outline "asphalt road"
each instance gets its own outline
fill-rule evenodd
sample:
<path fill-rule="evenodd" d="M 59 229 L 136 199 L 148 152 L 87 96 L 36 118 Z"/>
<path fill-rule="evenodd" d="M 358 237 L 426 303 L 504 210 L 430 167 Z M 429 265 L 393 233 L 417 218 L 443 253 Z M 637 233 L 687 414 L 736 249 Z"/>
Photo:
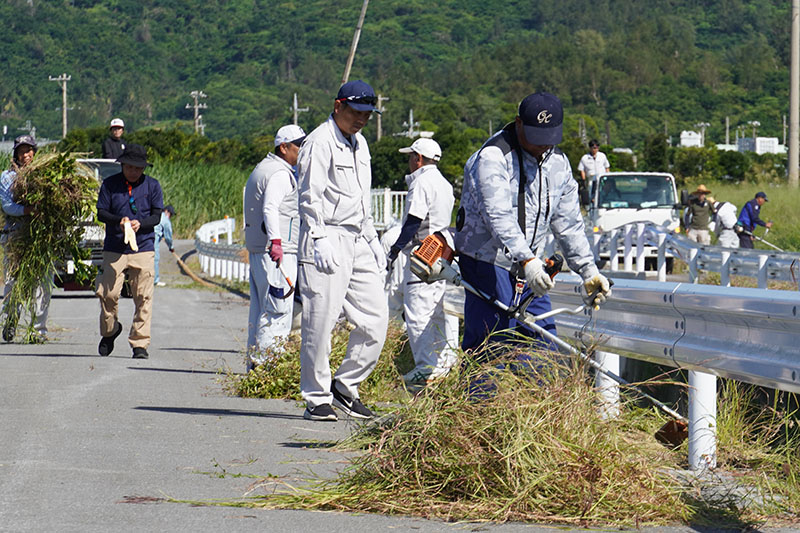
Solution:
<path fill-rule="evenodd" d="M 166 287 L 156 289 L 150 360 L 133 360 L 124 335 L 119 338 L 110 357 L 97 356 L 99 306 L 92 293 L 55 293 L 49 321 L 52 341 L 44 345 L 0 344 L 0 531 L 237 531 L 368 532 L 388 530 L 409 531 L 551 531 L 564 528 L 518 524 L 453 524 L 409 518 L 324 512 L 279 511 L 166 502 L 164 498 L 204 502 L 236 499 L 270 492 L 275 486 L 266 476 L 273 475 L 289 482 L 308 478 L 310 472 L 324 477 L 344 467 L 346 456 L 327 450 L 324 443 L 339 440 L 353 431 L 351 422 L 315 423 L 302 420 L 303 407 L 294 402 L 241 399 L 224 392 L 218 370 L 242 371 L 248 301 L 240 296 L 217 292 Z M 133 311 L 131 300 L 121 300 L 120 317 L 127 333 Z M 658 531 L 698 531 L 690 528 L 662 528 Z"/>

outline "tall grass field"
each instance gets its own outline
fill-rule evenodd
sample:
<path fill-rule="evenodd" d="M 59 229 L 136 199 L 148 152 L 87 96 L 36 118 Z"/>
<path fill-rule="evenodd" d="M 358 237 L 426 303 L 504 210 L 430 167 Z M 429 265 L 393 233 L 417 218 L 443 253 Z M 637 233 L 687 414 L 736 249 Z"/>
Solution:
<path fill-rule="evenodd" d="M 800 252 L 800 189 L 791 188 L 785 183 L 778 184 L 772 183 L 740 183 L 718 182 L 704 182 L 712 192 L 711 196 L 718 201 L 727 201 L 736 205 L 738 214 L 747 201 L 752 200 L 757 192 L 762 191 L 766 193 L 769 201 L 762 206 L 760 216 L 762 220 L 775 223 L 766 236 L 766 240 L 787 251 Z M 685 187 L 691 192 L 696 189 L 700 182 L 688 182 Z M 753 242 L 756 248 L 772 249 L 757 240 Z M 759 226 L 754 233 L 758 236 L 763 237 L 765 228 Z"/>

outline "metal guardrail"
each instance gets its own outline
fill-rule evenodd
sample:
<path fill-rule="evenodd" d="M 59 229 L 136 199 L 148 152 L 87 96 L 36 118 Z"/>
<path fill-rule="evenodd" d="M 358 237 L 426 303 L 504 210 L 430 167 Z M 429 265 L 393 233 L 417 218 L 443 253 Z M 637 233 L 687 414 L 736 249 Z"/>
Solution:
<path fill-rule="evenodd" d="M 406 191 L 393 191 L 386 188 L 384 189 L 373 189 L 371 192 L 371 212 L 376 229 L 380 231 L 384 229 L 389 224 L 392 219 L 402 220 L 405 206 Z"/>
<path fill-rule="evenodd" d="M 671 233 L 663 228 L 652 224 L 638 223 L 629 225 L 601 234 L 588 234 L 597 261 L 602 253 L 609 253 L 611 271 L 617 270 L 620 256 L 619 250 L 622 249 L 623 270 L 644 272 L 645 249 L 654 246 L 657 250 L 657 269 L 659 281 L 666 281 L 666 258 L 672 256 L 684 260 L 689 266 L 690 281 L 696 283 L 701 270 L 720 272 L 722 286 L 730 286 L 730 275 L 756 277 L 759 288 L 767 288 L 769 279 L 798 283 L 800 279 L 800 253 L 780 252 L 765 250 L 753 250 L 700 245 L 678 234 Z"/>
<path fill-rule="evenodd" d="M 636 358 L 702 372 L 781 390 L 800 393 L 800 294 L 795 292 L 676 283 L 615 279 L 612 298 L 597 312 L 587 311 L 583 316 L 557 315 L 556 322 L 562 336 L 568 336 L 589 343 L 599 340 L 603 350 L 612 348 L 636 354 Z M 578 276 L 559 274 L 555 288 L 549 293 L 554 307 L 573 307 L 581 303 L 580 291 L 582 283 Z"/>
<path fill-rule="evenodd" d="M 246 250 L 242 245 L 233 243 L 234 232 L 236 231 L 236 225 L 235 218 L 227 218 L 207 223 L 201 226 L 196 232 L 195 247 L 198 252 L 201 270 L 213 277 L 218 276 L 228 280 L 245 281 L 249 279 L 249 269 Z M 226 244 L 220 244 L 223 236 Z"/>

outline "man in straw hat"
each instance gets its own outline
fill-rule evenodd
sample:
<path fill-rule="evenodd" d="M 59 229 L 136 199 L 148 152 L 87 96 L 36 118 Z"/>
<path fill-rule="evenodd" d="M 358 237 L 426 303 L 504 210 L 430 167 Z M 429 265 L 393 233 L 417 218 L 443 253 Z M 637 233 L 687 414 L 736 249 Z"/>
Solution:
<path fill-rule="evenodd" d="M 115 339 L 121 334 L 123 327 L 118 320 L 118 301 L 127 270 L 130 279 L 135 311 L 128 339 L 135 359 L 148 359 L 149 353 L 152 298 L 154 290 L 154 256 L 155 226 L 160 222 L 163 205 L 162 190 L 158 181 L 143 173 L 148 164 L 146 150 L 142 145 L 130 144 L 116 161 L 122 164 L 122 171 L 105 179 L 100 188 L 97 204 L 98 220 L 106 224 L 106 233 L 103 251 L 103 262 L 96 293 L 100 300 L 100 328 L 101 338 L 98 348 L 99 355 L 107 356 L 113 351 Z"/>
<path fill-rule="evenodd" d="M 706 200 L 706 196 L 712 193 L 705 185 L 700 184 L 690 197 L 686 213 L 686 219 L 687 235 L 690 240 L 705 245 L 711 245 L 709 226 L 713 213 L 712 203 Z"/>

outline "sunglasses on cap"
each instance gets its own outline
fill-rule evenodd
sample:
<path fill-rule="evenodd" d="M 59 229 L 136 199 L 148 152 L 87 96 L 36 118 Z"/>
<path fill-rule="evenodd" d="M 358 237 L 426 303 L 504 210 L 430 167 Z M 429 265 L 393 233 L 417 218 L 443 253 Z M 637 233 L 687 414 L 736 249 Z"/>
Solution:
<path fill-rule="evenodd" d="M 365 104 L 375 106 L 378 102 L 377 96 L 356 96 L 355 95 L 342 98 L 336 100 L 339 102 L 350 102 L 360 104 Z"/>

